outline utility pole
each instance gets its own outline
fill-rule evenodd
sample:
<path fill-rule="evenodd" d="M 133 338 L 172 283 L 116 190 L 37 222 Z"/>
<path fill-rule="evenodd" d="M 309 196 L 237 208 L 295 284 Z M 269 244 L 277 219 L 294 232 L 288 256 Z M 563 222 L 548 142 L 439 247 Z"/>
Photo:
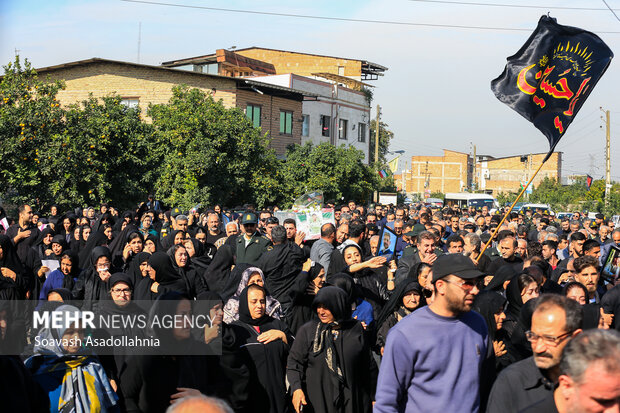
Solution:
<path fill-rule="evenodd" d="M 381 111 L 380 105 L 377 105 L 376 113 L 375 138 L 375 163 L 376 171 L 378 172 L 380 167 L 379 162 L 379 139 L 380 133 L 379 135 L 380 123 L 380 109 Z M 379 198 L 378 197 L 378 191 L 374 191 L 374 202 L 378 202 Z"/>
<path fill-rule="evenodd" d="M 476 145 L 473 145 L 473 168 L 472 187 L 472 192 L 474 192 L 477 188 L 477 166 L 476 149 Z"/>
<path fill-rule="evenodd" d="M 605 111 L 606 117 L 606 175 L 605 198 L 605 205 L 607 206 L 609 203 L 609 198 L 611 186 L 611 174 L 610 167 L 611 163 L 610 158 L 610 110 Z"/>
<path fill-rule="evenodd" d="M 380 133 L 379 135 L 380 121 L 380 111 L 381 109 L 379 105 L 377 105 L 376 114 L 376 123 L 375 150 L 375 163 L 378 170 L 379 167 L 379 163 L 378 165 L 379 157 L 379 139 Z"/>

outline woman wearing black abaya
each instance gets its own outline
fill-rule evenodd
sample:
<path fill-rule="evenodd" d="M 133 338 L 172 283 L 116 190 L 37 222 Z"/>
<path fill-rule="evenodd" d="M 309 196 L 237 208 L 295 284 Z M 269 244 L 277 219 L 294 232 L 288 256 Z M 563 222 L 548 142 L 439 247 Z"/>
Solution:
<path fill-rule="evenodd" d="M 28 273 L 21 263 L 12 242 L 8 236 L 2 234 L 0 237 L 0 279 L 8 283 L 8 285 L 12 284 L 16 287 L 18 295 L 21 299 L 25 299 L 26 293 L 32 284 L 33 280 L 29 279 Z"/>
<path fill-rule="evenodd" d="M 39 237 L 32 248 L 37 252 L 38 256 L 41 260 L 45 259 L 48 254 L 52 252 L 51 247 L 52 240 L 55 234 L 54 229 L 47 227 L 40 233 Z"/>
<path fill-rule="evenodd" d="M 298 277 L 295 284 L 290 292 L 292 302 L 287 319 L 291 332 L 296 335 L 299 328 L 313 318 L 313 314 L 312 303 L 316 295 L 325 283 L 325 270 L 321 264 L 313 262 L 307 274 L 307 277 Z"/>
<path fill-rule="evenodd" d="M 229 344 L 236 355 L 247 368 L 250 374 L 248 386 L 248 395 L 245 406 L 237 409 L 238 412 L 283 413 L 290 411 L 290 400 L 286 392 L 285 373 L 289 347 L 293 339 L 285 323 L 266 315 L 265 289 L 258 285 L 252 284 L 243 290 L 239 299 L 239 320 L 233 322 L 230 326 L 230 332 L 234 337 L 234 344 Z"/>
<path fill-rule="evenodd" d="M 195 299 L 196 296 L 202 292 L 208 290 L 202 278 L 198 275 L 196 270 L 192 264 L 191 264 L 187 250 L 184 246 L 179 244 L 180 245 L 175 245 L 169 249 L 167 253 L 171 260 L 174 268 L 184 281 L 187 287 L 187 291 L 190 299 Z"/>
<path fill-rule="evenodd" d="M 302 407 L 304 412 L 325 413 L 371 413 L 377 370 L 370 351 L 370 344 L 366 340 L 363 328 L 359 321 L 351 319 L 351 309 L 345 292 L 337 287 L 327 286 L 320 289 L 313 303 L 320 320 L 310 321 L 300 328 L 291 349 L 287 363 L 287 376 L 293 395 L 293 407 L 299 413 Z"/>
<path fill-rule="evenodd" d="M 367 261 L 362 262 L 363 252 L 356 244 L 352 244 L 344 248 L 343 253 L 344 260 L 347 266 L 341 271 L 352 276 L 355 282 L 359 287 L 363 298 L 372 305 L 374 312 L 374 318 L 378 317 L 383 305 L 390 297 L 386 284 L 382 282 L 381 277 L 374 271 L 381 267 L 386 260 L 382 257 L 374 257 Z"/>
<path fill-rule="evenodd" d="M 127 360 L 127 366 L 119 377 L 127 413 L 147 412 L 152 413 L 164 413 L 173 401 L 183 396 L 203 394 L 208 395 L 219 395 L 222 384 L 227 383 L 221 373 L 218 356 L 209 356 L 167 355 L 165 353 L 160 355 L 131 356 Z M 153 330 L 153 336 L 160 340 L 162 349 L 174 349 L 172 354 L 207 354 L 206 344 L 192 339 L 190 327 L 166 328 L 162 327 Z M 149 314 L 150 319 L 156 316 L 162 321 L 163 316 L 192 314 L 191 302 L 185 295 L 175 292 L 169 292 L 162 295 L 154 304 Z M 159 253 L 167 257 L 165 253 Z"/>
<path fill-rule="evenodd" d="M 495 365 L 496 373 L 498 373 L 504 368 L 516 361 L 512 354 L 508 353 L 506 347 L 510 339 L 503 328 L 503 324 L 506 317 L 504 310 L 507 301 L 506 298 L 496 291 L 482 291 L 476 296 L 472 309 L 482 315 L 487 325 L 489 334 L 489 339 L 493 344 L 495 359 Z"/>
<path fill-rule="evenodd" d="M 426 304 L 425 298 L 423 294 L 423 290 L 419 283 L 413 278 L 406 278 L 396 286 L 390 299 L 383 308 L 381 313 L 378 318 L 376 324 L 378 328 L 377 333 L 376 345 L 380 355 L 383 355 L 383 350 L 389 330 L 401 320 L 412 312 Z"/>
<path fill-rule="evenodd" d="M 148 261 L 151 255 L 149 252 L 141 252 L 136 255 L 131 264 L 129 269 L 126 273 L 130 278 L 135 289 L 141 280 L 149 277 L 149 272 Z"/>
<path fill-rule="evenodd" d="M 205 280 L 210 291 L 213 291 L 219 294 L 226 301 L 235 291 L 239 280 L 232 288 L 232 292 L 225 294 L 225 287 L 230 284 L 231 270 L 235 263 L 234 248 L 228 245 L 224 245 L 217 250 L 217 251 L 205 274 Z"/>
<path fill-rule="evenodd" d="M 68 244 L 65 240 L 64 236 L 60 234 L 53 236 L 51 247 L 51 254 L 49 254 L 43 259 L 50 260 L 56 260 L 60 262 L 61 257 L 64 251 L 70 250 Z"/>
<path fill-rule="evenodd" d="M 111 257 L 110 250 L 106 247 L 99 246 L 93 249 L 90 258 L 90 264 L 84 268 L 84 270 L 76 283 L 72 292 L 74 297 L 78 300 L 83 300 L 82 310 L 95 310 L 99 305 L 99 301 L 108 298 L 109 282 L 112 273 L 118 272 L 111 267 Z"/>
<path fill-rule="evenodd" d="M 171 259 L 166 253 L 160 252 L 156 252 L 149 257 L 148 263 L 152 272 L 149 278 L 143 278 L 139 283 L 136 289 L 136 300 L 155 300 L 160 296 L 167 292 L 174 291 L 179 293 L 186 294 L 187 290 L 187 286 L 185 282 L 174 268 Z"/>
<path fill-rule="evenodd" d="M 505 344 L 509 354 L 513 358 L 517 361 L 524 359 L 532 355 L 531 345 L 525 337 L 525 333 L 528 329 L 524 322 L 528 317 L 523 314 L 525 304 L 529 301 L 539 296 L 539 288 L 534 278 L 528 274 L 524 273 L 512 278 L 506 289 L 506 296 L 508 304 L 505 312 L 506 316 L 503 327 L 510 339 Z"/>
<path fill-rule="evenodd" d="M 111 320 L 115 318 L 129 321 L 133 319 L 135 323 L 127 322 L 104 324 L 100 325 L 96 332 L 96 338 L 105 339 L 112 337 L 121 339 L 124 336 L 130 339 L 141 338 L 145 338 L 144 330 L 138 327 L 138 321 L 147 319 L 147 315 L 145 311 L 133 302 L 133 285 L 129 276 L 123 273 L 115 273 L 110 278 L 108 285 L 110 286 L 109 295 L 106 299 L 101 301 L 98 310 L 100 316 L 104 319 Z M 113 356 L 101 356 L 100 358 L 108 375 L 118 386 L 119 378 L 125 369 L 128 355 L 132 353 L 134 349 L 129 347 L 115 346 Z M 97 320 L 103 319 L 97 316 Z"/>

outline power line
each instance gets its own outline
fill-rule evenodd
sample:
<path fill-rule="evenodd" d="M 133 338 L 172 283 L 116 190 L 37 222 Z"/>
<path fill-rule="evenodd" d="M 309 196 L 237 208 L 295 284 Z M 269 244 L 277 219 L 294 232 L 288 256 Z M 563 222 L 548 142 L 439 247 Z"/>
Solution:
<path fill-rule="evenodd" d="M 603 0 L 604 3 L 607 7 L 612 13 L 619 22 L 620 20 L 620 19 L 613 9 L 609 6 L 606 0 Z"/>
<path fill-rule="evenodd" d="M 497 27 L 479 26 L 459 25 L 428 23 L 423 23 L 396 21 L 345 18 L 339 17 L 309 15 L 286 13 L 271 12 L 252 10 L 221 8 L 170 3 L 143 0 L 119 0 L 124 2 L 145 4 L 174 7 L 236 13 L 284 17 L 290 17 L 320 20 L 337 21 L 391 25 L 423 27 L 440 28 L 466 29 L 479 30 L 502 31 L 520 31 L 531 32 L 532 28 L 519 28 Z M 620 31 L 600 31 L 601 34 L 620 34 Z"/>
<path fill-rule="evenodd" d="M 540 9 L 547 9 L 545 10 L 553 9 L 570 10 L 593 11 L 602 11 L 613 10 L 610 8 L 600 8 L 578 7 L 556 6 L 546 6 L 524 5 L 518 4 L 496 3 L 488 3 L 472 2 L 458 1 L 436 0 L 408 0 L 414 2 L 435 3 L 442 4 L 465 5 L 477 6 L 498 7 L 517 8 Z"/>

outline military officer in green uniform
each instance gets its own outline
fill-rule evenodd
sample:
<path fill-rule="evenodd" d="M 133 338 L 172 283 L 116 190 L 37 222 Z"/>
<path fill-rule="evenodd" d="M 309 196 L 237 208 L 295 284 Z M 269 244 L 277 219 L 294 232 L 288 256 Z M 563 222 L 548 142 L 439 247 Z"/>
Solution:
<path fill-rule="evenodd" d="M 245 263 L 253 265 L 257 264 L 259 258 L 269 245 L 271 243 L 267 238 L 263 237 L 257 229 L 258 219 L 255 213 L 249 212 L 245 212 L 242 217 L 241 223 L 243 228 L 244 233 L 238 236 L 236 242 L 236 263 L 238 264 Z"/>

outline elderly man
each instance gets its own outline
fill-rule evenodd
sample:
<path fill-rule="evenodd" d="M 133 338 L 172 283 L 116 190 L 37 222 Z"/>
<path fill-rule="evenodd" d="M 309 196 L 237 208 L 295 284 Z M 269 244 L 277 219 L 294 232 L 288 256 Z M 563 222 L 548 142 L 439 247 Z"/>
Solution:
<path fill-rule="evenodd" d="M 550 393 L 541 401 L 523 410 L 522 413 L 589 413 L 618 412 L 620 408 L 620 335 L 617 331 L 595 329 L 586 331 L 573 339 L 566 345 L 561 357 L 559 383 L 554 392 Z"/>
<path fill-rule="evenodd" d="M 217 240 L 226 236 L 226 235 L 221 229 L 221 225 L 219 215 L 213 212 L 208 214 L 207 219 L 207 227 L 208 231 L 206 239 L 206 243 L 215 244 Z"/>
<path fill-rule="evenodd" d="M 543 399 L 552 392 L 560 374 L 559 364 L 562 351 L 570 338 L 578 335 L 582 331 L 583 311 L 580 305 L 575 301 L 558 294 L 544 294 L 536 301 L 531 323 L 531 329 L 525 333 L 532 346 L 533 356 L 520 361 L 511 365 L 501 372 L 493 386 L 487 407 L 487 413 L 516 413 L 529 406 Z"/>

